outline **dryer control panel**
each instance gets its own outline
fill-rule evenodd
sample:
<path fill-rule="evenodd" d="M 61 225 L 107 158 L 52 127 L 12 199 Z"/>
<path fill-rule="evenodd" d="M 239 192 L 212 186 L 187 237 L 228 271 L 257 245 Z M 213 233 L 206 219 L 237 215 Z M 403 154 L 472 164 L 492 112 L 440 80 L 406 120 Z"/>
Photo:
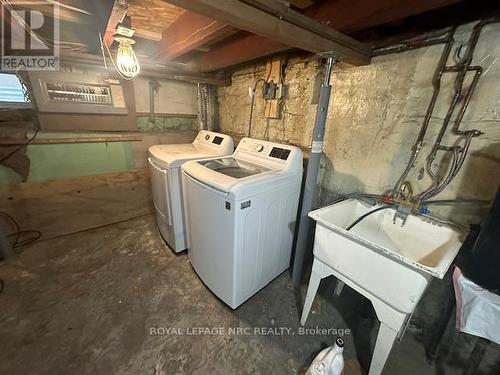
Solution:
<path fill-rule="evenodd" d="M 229 136 L 224 134 L 202 130 L 201 130 L 192 144 L 202 144 L 213 147 L 219 149 L 228 150 L 228 153 L 231 153 L 234 149 L 233 139 Z"/>

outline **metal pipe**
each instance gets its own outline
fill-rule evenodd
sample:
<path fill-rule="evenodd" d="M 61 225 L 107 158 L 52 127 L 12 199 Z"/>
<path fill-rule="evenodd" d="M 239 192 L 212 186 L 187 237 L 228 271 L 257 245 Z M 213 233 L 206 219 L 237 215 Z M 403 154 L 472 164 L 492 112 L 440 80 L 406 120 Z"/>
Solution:
<path fill-rule="evenodd" d="M 491 200 L 474 199 L 474 198 L 470 199 L 462 198 L 458 198 L 454 199 L 434 200 L 427 201 L 423 201 L 422 204 L 427 205 L 445 205 L 466 204 L 471 204 L 471 203 L 475 204 L 491 206 L 492 202 Z"/>
<path fill-rule="evenodd" d="M 478 130 L 463 131 L 459 130 L 459 127 L 475 90 L 479 80 L 483 72 L 483 68 L 480 66 L 474 66 L 470 67 L 469 71 L 475 71 L 475 74 L 473 80 L 470 85 L 462 106 L 456 119 L 454 125 L 452 129 L 454 133 L 461 135 L 466 135 L 471 132 L 472 132 L 477 136 L 484 134 Z"/>
<path fill-rule="evenodd" d="M 213 122 L 210 117 L 211 115 L 209 99 L 210 94 L 210 90 L 208 85 L 203 83 L 198 83 L 197 88 L 197 96 L 198 112 L 199 130 L 207 130 L 212 131 L 213 126 Z"/>
<path fill-rule="evenodd" d="M 159 82 L 153 79 L 149 79 L 149 100 L 150 106 L 149 121 L 154 123 L 155 121 L 155 94 L 159 89 Z"/>
<path fill-rule="evenodd" d="M 405 40 L 399 43 L 392 45 L 379 47 L 373 50 L 372 57 L 380 56 L 389 54 L 406 52 L 411 50 L 420 48 L 427 47 L 439 44 L 444 44 L 450 42 L 450 36 L 448 32 L 437 35 L 429 36 L 421 38 L 416 38 Z"/>
<path fill-rule="evenodd" d="M 302 278 L 304 258 L 309 239 L 309 235 L 311 226 L 311 220 L 307 215 L 312 208 L 323 147 L 324 135 L 331 92 L 330 78 L 333 66 L 336 61 L 334 57 L 330 56 L 327 59 L 324 78 L 321 89 L 312 139 L 311 150 L 307 167 L 306 178 L 304 186 L 297 238 L 293 264 L 292 283 L 294 287 L 298 287 Z"/>
<path fill-rule="evenodd" d="M 488 24 L 500 21 L 500 18 L 493 18 L 479 22 L 475 25 L 470 36 L 466 51 L 463 57 L 459 56 L 461 49 L 458 49 L 456 57 L 457 64 L 455 66 L 443 67 L 443 72 L 452 72 L 457 74 L 454 84 L 455 92 L 451 103 L 442 125 L 440 131 L 426 162 L 426 170 L 432 181 L 432 185 L 417 196 L 418 199 L 427 199 L 438 194 L 444 190 L 458 174 L 464 162 L 468 152 L 472 138 L 484 134 L 480 131 L 475 129 L 464 131 L 459 130 L 460 124 L 464 116 L 483 70 L 482 66 L 471 66 L 473 58 L 474 51 L 479 39 L 483 27 Z M 446 177 L 439 183 L 437 173 L 432 172 L 432 165 L 439 150 L 447 152 L 453 152 L 452 164 Z M 441 143 L 453 115 L 458 104 L 462 99 L 463 103 L 455 120 L 452 131 L 465 137 L 464 147 L 457 146 L 451 147 L 442 145 Z M 473 71 L 475 72 L 474 77 L 465 95 L 463 93 L 463 86 L 467 73 Z"/>
<path fill-rule="evenodd" d="M 212 131 L 216 130 L 215 129 L 215 106 L 216 108 L 215 99 L 214 87 L 210 85 L 205 85 L 206 91 L 206 110 L 207 120 L 206 118 L 207 126 L 207 130 Z"/>
<path fill-rule="evenodd" d="M 423 144 L 424 139 L 429 126 L 430 122 L 439 94 L 441 86 L 441 79 L 445 69 L 452 47 L 454 41 L 453 36 L 457 27 L 453 27 L 448 33 L 445 39 L 447 40 L 445 47 L 443 50 L 438 66 L 433 77 L 432 84 L 434 89 L 433 94 L 425 115 L 423 123 L 416 141 L 412 149 L 412 154 L 408 163 L 405 169 L 394 187 L 394 191 L 399 191 L 401 186 L 407 178 L 417 159 Z"/>

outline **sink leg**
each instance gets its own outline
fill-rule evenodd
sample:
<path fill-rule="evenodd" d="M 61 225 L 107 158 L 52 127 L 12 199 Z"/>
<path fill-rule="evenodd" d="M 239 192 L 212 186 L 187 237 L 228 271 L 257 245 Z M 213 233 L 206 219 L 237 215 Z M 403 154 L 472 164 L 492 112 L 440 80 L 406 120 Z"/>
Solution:
<path fill-rule="evenodd" d="M 378 375 L 382 374 L 382 372 L 398 333 L 397 331 L 391 328 L 382 322 L 381 321 L 378 333 L 374 351 L 368 375 Z"/>
<path fill-rule="evenodd" d="M 339 279 L 337 279 L 336 285 L 335 287 L 334 294 L 336 297 L 340 296 L 341 293 L 344 287 L 345 283 Z"/>
<path fill-rule="evenodd" d="M 314 262 L 313 267 L 310 278 L 307 292 L 301 317 L 300 324 L 304 326 L 311 308 L 313 302 L 319 286 L 319 284 L 322 278 L 314 272 Z"/>

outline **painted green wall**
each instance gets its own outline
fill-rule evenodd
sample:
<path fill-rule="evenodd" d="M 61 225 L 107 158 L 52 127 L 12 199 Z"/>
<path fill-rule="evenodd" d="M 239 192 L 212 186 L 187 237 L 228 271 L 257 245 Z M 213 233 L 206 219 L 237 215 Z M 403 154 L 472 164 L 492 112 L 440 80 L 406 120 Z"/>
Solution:
<path fill-rule="evenodd" d="M 40 181 L 75 176 L 88 175 L 134 169 L 131 146 L 128 142 L 110 142 L 108 143 L 92 143 L 70 144 L 42 145 L 36 145 L 28 146 L 27 155 L 30 160 L 30 169 L 28 181 Z M 0 167 L 0 183 L 4 184 L 22 182 L 20 176 L 8 167 Z"/>
<path fill-rule="evenodd" d="M 31 162 L 30 169 L 29 181 L 39 181 L 48 179 L 113 172 L 125 170 L 129 170 L 134 168 L 130 143 L 124 142 L 111 142 L 107 143 L 68 144 L 54 145 L 39 145 L 28 147 L 28 156 Z"/>
<path fill-rule="evenodd" d="M 168 130 L 191 130 L 196 128 L 197 117 L 155 117 L 155 121 L 150 121 L 149 116 L 141 116 L 137 118 L 137 124 L 141 131 L 145 131 L 160 132 Z"/>
<path fill-rule="evenodd" d="M 39 181 L 78 176 L 131 170 L 135 168 L 133 158 L 132 146 L 130 142 L 103 142 L 97 143 L 56 144 L 48 145 L 34 145 L 28 146 L 27 155 L 30 160 L 30 169 L 28 181 Z M 196 128 L 197 119 L 193 117 L 157 117 L 155 122 L 151 122 L 147 116 L 137 118 L 138 131 L 147 132 L 160 132 L 168 130 L 188 130 Z M 22 177 L 8 167 L 0 166 L 0 185 L 18 183 L 22 182 Z M 63 135 L 54 133 L 51 137 L 55 138 L 59 136 L 67 137 L 67 134 Z"/>
<path fill-rule="evenodd" d="M 0 166 L 0 185 L 5 184 L 11 184 L 18 183 L 22 182 L 22 179 L 20 175 L 19 175 L 11 169 L 3 166 Z"/>

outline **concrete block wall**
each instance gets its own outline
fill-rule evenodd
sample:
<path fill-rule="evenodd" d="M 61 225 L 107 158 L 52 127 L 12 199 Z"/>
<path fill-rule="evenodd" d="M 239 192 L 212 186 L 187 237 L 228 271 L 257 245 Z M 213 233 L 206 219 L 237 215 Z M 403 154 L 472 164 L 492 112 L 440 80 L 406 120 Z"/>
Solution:
<path fill-rule="evenodd" d="M 355 67 L 342 64 L 337 66 L 331 80 L 332 93 L 325 138 L 325 152 L 318 184 L 320 193 L 318 204 L 327 204 L 336 194 L 355 192 L 382 193 L 393 187 L 408 161 L 432 94 L 432 78 L 444 46 L 437 45 L 401 53 L 376 57 L 369 66 Z M 485 70 L 461 126 L 464 130 L 476 128 L 484 132 L 483 136 L 474 139 L 466 162 L 459 176 L 436 199 L 471 198 L 492 199 L 500 183 L 500 46 L 497 42 L 500 31 L 500 24 L 494 24 L 484 28 L 474 54 L 473 64 L 482 65 Z M 310 142 L 323 70 L 322 62 L 315 58 L 292 58 L 288 62 L 284 77 L 285 83 L 289 85 L 288 98 L 283 101 L 283 114 L 281 119 L 268 121 L 263 117 L 264 102 L 260 95 L 261 85 L 257 87 L 252 129 L 252 137 L 262 138 L 268 125 L 270 140 L 298 145 L 307 148 Z M 233 73 L 232 86 L 219 88 L 218 95 L 221 131 L 243 136 L 247 134 L 250 105 L 248 90 L 260 78 L 265 78 L 265 64 L 259 64 Z M 424 163 L 440 127 L 451 98 L 454 75 L 447 75 L 443 80 L 443 86 L 420 157 L 409 178 L 417 192 L 429 186 L 428 178 L 419 179 L 419 170 Z M 476 220 L 487 212 L 488 207 L 463 205 L 451 209 L 437 211 L 438 216 L 456 217 L 459 209 L 458 221 L 464 223 Z M 455 35 L 456 47 L 468 40 L 473 23 L 459 27 Z M 446 144 L 453 144 L 457 137 L 449 133 L 445 138 Z M 449 64 L 455 64 L 450 58 Z"/>

